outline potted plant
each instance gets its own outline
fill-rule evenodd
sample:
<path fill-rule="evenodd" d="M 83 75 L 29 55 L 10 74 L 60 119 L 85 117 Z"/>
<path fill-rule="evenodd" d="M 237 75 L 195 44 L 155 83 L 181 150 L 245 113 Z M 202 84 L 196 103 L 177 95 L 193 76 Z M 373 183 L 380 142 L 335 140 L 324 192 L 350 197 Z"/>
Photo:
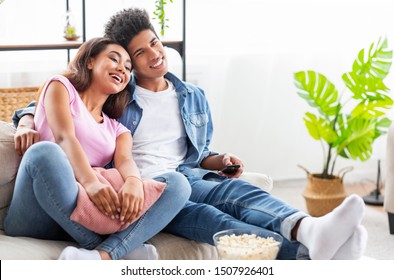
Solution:
<path fill-rule="evenodd" d="M 369 159 L 372 153 L 372 145 L 377 138 L 386 133 L 391 122 L 386 116 L 386 112 L 392 107 L 393 101 L 389 95 L 389 88 L 384 84 L 384 80 L 388 74 L 392 63 L 392 50 L 388 49 L 387 38 L 379 38 L 378 42 L 373 42 L 368 49 L 361 49 L 353 63 L 352 70 L 343 74 L 342 79 L 345 85 L 344 90 L 340 93 L 334 84 L 327 79 L 323 74 L 313 71 L 302 71 L 294 73 L 294 82 L 299 96 L 305 99 L 314 112 L 306 112 L 303 118 L 307 129 L 312 138 L 321 142 L 323 151 L 323 164 L 321 172 L 312 174 L 304 168 L 308 176 L 308 183 L 304 194 L 308 210 L 312 216 L 320 216 L 330 211 L 342 202 L 346 195 L 343 189 L 343 178 L 345 171 L 341 174 L 341 170 L 335 175 L 335 164 L 338 157 L 355 160 L 365 161 Z M 331 201 L 327 202 L 327 209 L 313 210 L 316 205 L 324 206 L 322 201 L 317 197 L 319 193 L 323 193 L 323 197 L 331 197 Z M 314 190 L 314 183 L 318 184 L 318 191 Z M 338 194 L 333 190 L 338 183 Z M 326 187 L 321 184 L 330 184 Z"/>
<path fill-rule="evenodd" d="M 77 35 L 76 31 L 76 27 L 74 21 L 73 15 L 69 9 L 66 14 L 66 21 L 64 29 L 64 37 L 66 40 L 73 41 L 77 40 L 80 36 Z"/>

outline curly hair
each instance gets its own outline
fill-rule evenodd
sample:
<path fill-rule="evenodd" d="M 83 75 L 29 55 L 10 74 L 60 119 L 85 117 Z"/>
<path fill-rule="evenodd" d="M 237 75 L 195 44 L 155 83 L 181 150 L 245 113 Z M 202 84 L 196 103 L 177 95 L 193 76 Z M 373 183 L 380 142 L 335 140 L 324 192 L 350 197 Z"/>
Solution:
<path fill-rule="evenodd" d="M 117 42 L 127 50 L 127 48 L 131 40 L 142 31 L 149 29 L 158 37 L 156 32 L 151 22 L 148 14 L 146 10 L 138 8 L 130 8 L 120 11 L 112 16 L 105 26 L 104 36 L 112 39 Z"/>

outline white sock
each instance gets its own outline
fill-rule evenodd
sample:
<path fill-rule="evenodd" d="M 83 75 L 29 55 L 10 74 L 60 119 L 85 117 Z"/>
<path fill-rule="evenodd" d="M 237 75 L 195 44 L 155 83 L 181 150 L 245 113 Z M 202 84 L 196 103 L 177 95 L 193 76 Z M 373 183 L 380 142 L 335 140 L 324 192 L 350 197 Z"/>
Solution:
<path fill-rule="evenodd" d="M 58 259 L 59 260 L 101 260 L 101 256 L 97 250 L 90 250 L 68 246 L 63 250 Z"/>
<path fill-rule="evenodd" d="M 139 247 L 125 255 L 122 259 L 127 260 L 158 260 L 159 256 L 155 246 L 150 244 L 145 243 Z"/>
<path fill-rule="evenodd" d="M 331 212 L 319 218 L 311 217 L 307 217 L 301 220 L 297 234 L 297 240 L 306 246 L 309 250 L 310 259 L 321 259 L 325 260 L 332 259 L 334 255 L 338 250 L 350 237 L 354 232 L 364 216 L 365 206 L 363 201 L 360 196 L 353 194 L 346 198 L 341 205 L 340 205 Z"/>
<path fill-rule="evenodd" d="M 365 227 L 361 225 L 359 225 L 356 229 L 352 236 L 341 246 L 335 254 L 333 258 L 333 260 L 357 260 L 361 258 L 364 253 L 367 243 L 368 237 L 368 233 Z"/>

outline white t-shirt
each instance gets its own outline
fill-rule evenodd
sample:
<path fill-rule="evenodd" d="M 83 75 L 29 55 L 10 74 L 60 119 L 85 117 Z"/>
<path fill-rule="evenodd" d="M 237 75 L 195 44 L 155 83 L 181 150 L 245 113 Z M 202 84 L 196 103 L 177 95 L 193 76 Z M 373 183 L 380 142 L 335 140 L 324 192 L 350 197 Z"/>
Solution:
<path fill-rule="evenodd" d="M 187 152 L 186 133 L 180 116 L 178 98 L 174 86 L 170 81 L 166 80 L 169 86 L 166 90 L 159 92 L 153 92 L 142 88 L 138 86 L 136 88 L 136 93 L 139 105 L 143 110 L 142 118 L 133 136 L 133 156 L 143 178 L 152 178 L 166 172 L 175 170 L 184 160 Z"/>

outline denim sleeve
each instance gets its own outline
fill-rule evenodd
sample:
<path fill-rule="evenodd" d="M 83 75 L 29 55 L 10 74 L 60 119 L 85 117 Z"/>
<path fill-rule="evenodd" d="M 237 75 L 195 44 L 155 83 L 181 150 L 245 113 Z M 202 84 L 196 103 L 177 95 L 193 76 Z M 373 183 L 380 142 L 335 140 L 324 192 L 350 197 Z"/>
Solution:
<path fill-rule="evenodd" d="M 20 109 L 15 111 L 13 116 L 12 119 L 14 126 L 17 127 L 21 118 L 26 115 L 32 115 L 34 116 L 36 101 L 32 101 L 26 108 Z"/>
<path fill-rule="evenodd" d="M 205 97 L 204 91 L 200 89 L 200 90 L 204 97 L 205 105 L 205 111 L 208 115 L 208 119 L 206 131 L 206 140 L 204 148 L 200 157 L 200 159 L 198 163 L 201 168 L 201 162 L 206 158 L 213 155 L 218 155 L 219 153 L 210 150 L 209 147 L 213 134 L 213 121 L 209 104 L 206 98 Z"/>

